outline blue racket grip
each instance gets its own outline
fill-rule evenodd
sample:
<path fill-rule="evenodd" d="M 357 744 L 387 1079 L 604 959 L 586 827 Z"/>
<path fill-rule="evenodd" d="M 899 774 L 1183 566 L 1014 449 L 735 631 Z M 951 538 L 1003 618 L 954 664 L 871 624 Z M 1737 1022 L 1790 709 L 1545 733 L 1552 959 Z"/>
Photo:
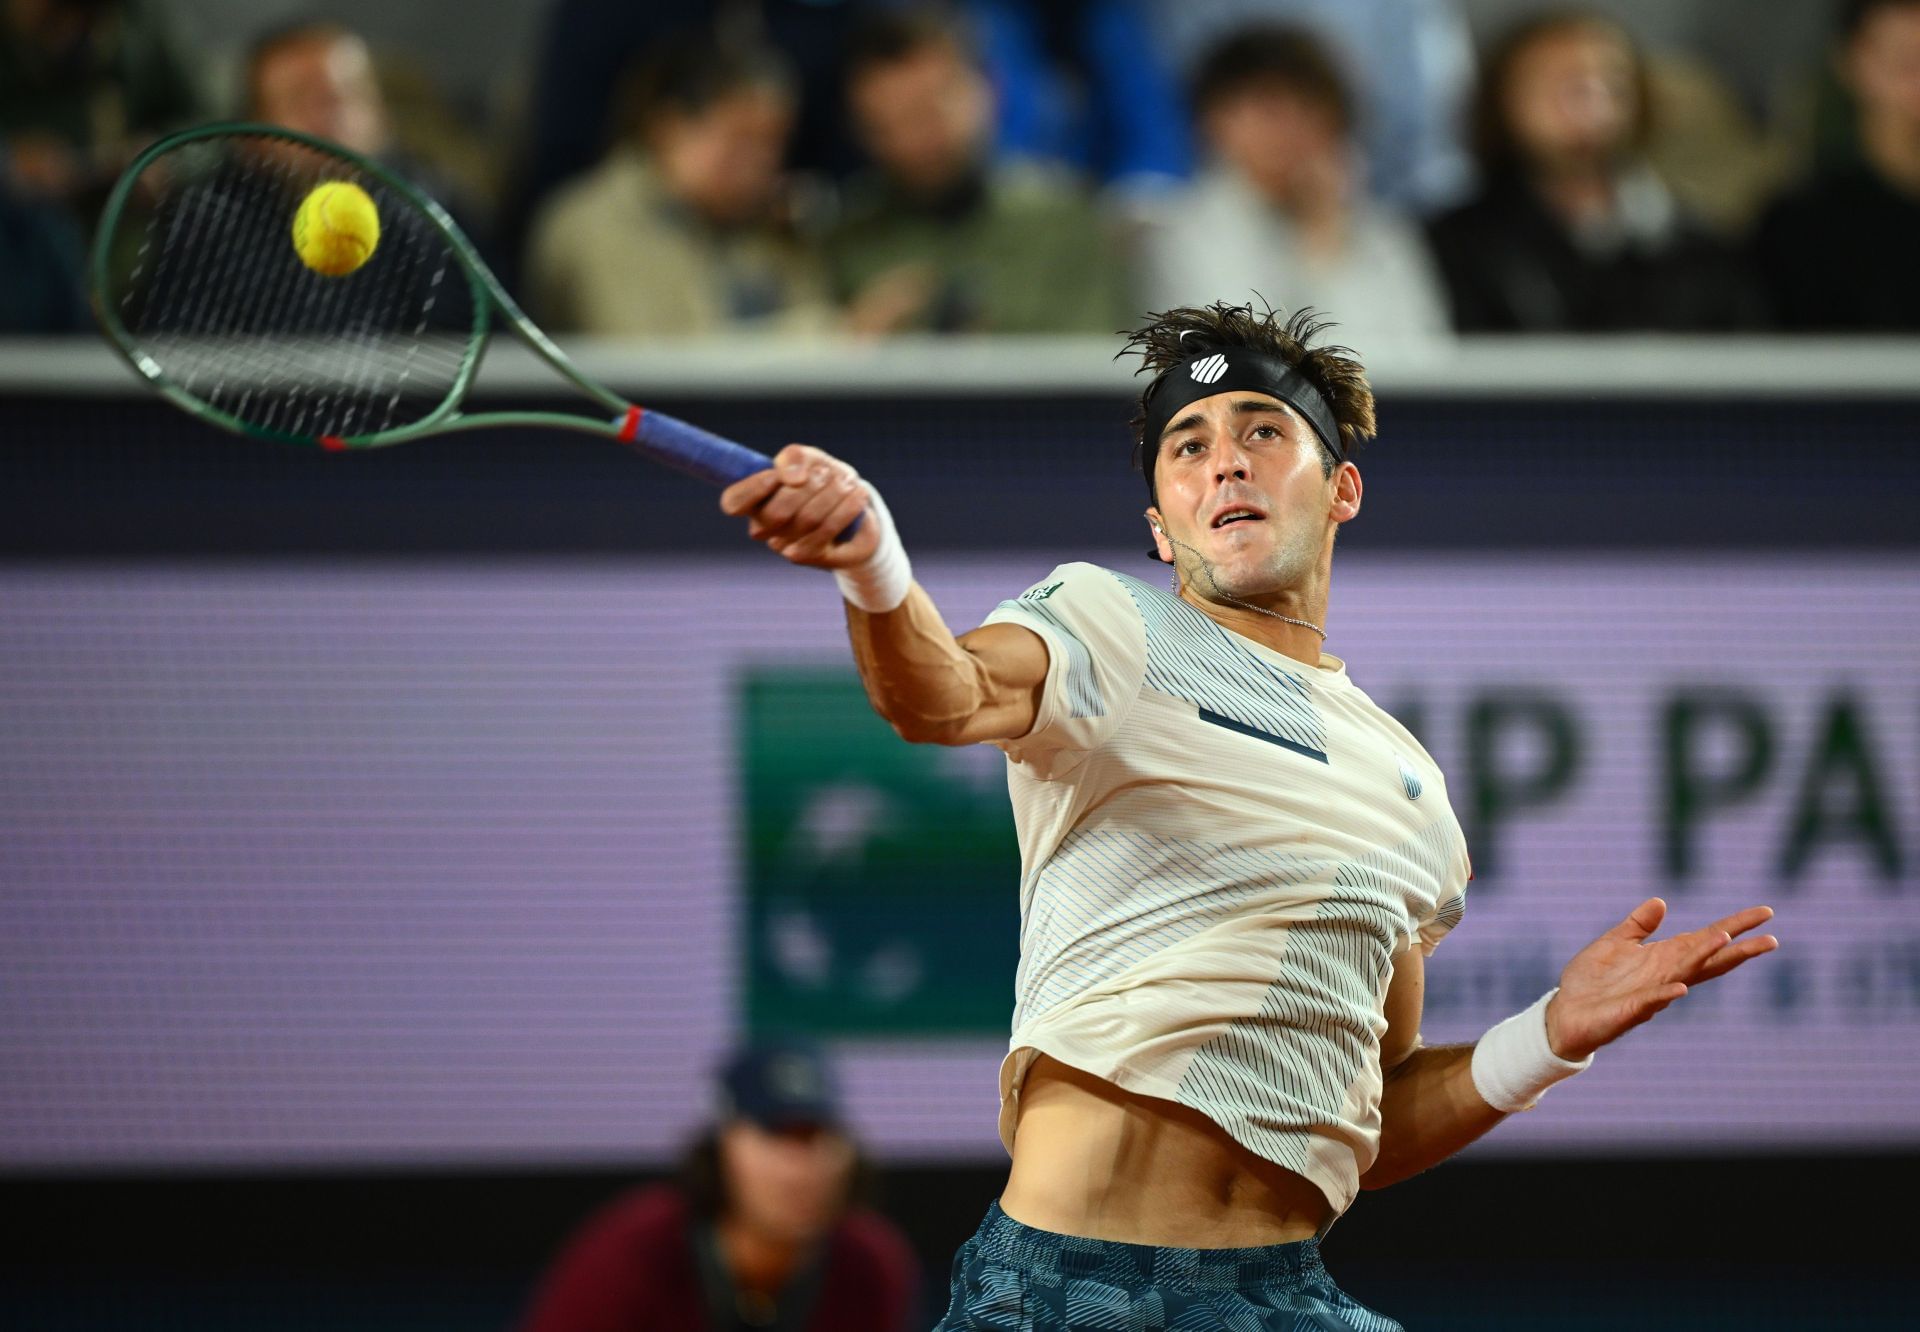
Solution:
<path fill-rule="evenodd" d="M 619 423 L 619 438 L 644 456 L 711 484 L 725 486 L 773 466 L 772 458 L 662 412 L 631 407 Z M 858 532 L 865 514 L 856 517 L 835 539 L 843 542 Z"/>

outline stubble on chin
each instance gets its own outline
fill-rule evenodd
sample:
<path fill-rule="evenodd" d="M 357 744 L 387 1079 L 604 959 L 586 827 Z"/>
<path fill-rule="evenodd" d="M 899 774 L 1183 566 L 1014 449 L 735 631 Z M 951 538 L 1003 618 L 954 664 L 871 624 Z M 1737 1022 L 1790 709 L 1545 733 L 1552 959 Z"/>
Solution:
<path fill-rule="evenodd" d="M 1282 535 L 1265 557 L 1253 560 L 1218 559 L 1210 561 L 1212 578 L 1203 570 L 1189 580 L 1200 594 L 1211 599 L 1220 596 L 1249 600 L 1304 585 L 1313 570 L 1319 549 L 1303 530 L 1296 529 Z"/>

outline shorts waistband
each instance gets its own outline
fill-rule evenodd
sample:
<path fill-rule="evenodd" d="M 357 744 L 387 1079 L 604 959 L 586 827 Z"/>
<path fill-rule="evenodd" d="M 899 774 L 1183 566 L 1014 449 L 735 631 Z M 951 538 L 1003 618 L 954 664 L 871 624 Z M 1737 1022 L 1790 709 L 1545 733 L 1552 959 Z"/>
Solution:
<path fill-rule="evenodd" d="M 1009 1217 L 995 1201 L 970 1244 L 978 1257 L 1046 1279 L 1097 1279 L 1124 1286 L 1161 1286 L 1194 1290 L 1245 1291 L 1257 1289 L 1294 1288 L 1325 1278 L 1317 1239 L 1254 1247 L 1206 1249 L 1152 1246 L 1068 1236 L 1034 1228 Z"/>

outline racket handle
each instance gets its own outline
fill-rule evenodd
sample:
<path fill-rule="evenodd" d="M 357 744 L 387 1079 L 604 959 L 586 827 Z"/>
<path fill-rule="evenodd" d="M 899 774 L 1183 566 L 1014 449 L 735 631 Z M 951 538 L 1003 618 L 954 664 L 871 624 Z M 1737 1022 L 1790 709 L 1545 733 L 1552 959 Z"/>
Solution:
<path fill-rule="evenodd" d="M 620 440 L 645 456 L 709 483 L 725 486 L 773 466 L 772 458 L 667 414 L 633 406 L 618 423 Z M 835 539 L 842 542 L 857 533 L 865 517 L 859 515 Z"/>
<path fill-rule="evenodd" d="M 772 466 L 772 458 L 667 414 L 633 407 L 619 423 L 619 439 L 647 457 L 712 484 L 725 486 Z"/>

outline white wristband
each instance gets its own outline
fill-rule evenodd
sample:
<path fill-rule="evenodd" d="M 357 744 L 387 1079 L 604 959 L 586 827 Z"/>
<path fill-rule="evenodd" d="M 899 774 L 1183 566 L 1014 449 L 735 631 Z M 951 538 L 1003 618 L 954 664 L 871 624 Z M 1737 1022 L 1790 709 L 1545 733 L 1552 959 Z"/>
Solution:
<path fill-rule="evenodd" d="M 1493 1108 L 1508 1113 L 1531 1109 L 1549 1087 L 1591 1066 L 1592 1055 L 1577 1063 L 1565 1060 L 1554 1054 L 1547 1036 L 1546 1008 L 1558 990 L 1550 991 L 1531 1007 L 1491 1028 L 1477 1043 L 1471 1061 L 1471 1076 L 1481 1097 Z"/>
<path fill-rule="evenodd" d="M 871 556 L 859 565 L 834 571 L 843 599 L 862 611 L 875 614 L 892 611 L 905 601 L 912 583 L 911 565 L 884 501 L 872 484 L 862 482 L 870 498 L 864 520 L 879 527 L 879 543 Z"/>

